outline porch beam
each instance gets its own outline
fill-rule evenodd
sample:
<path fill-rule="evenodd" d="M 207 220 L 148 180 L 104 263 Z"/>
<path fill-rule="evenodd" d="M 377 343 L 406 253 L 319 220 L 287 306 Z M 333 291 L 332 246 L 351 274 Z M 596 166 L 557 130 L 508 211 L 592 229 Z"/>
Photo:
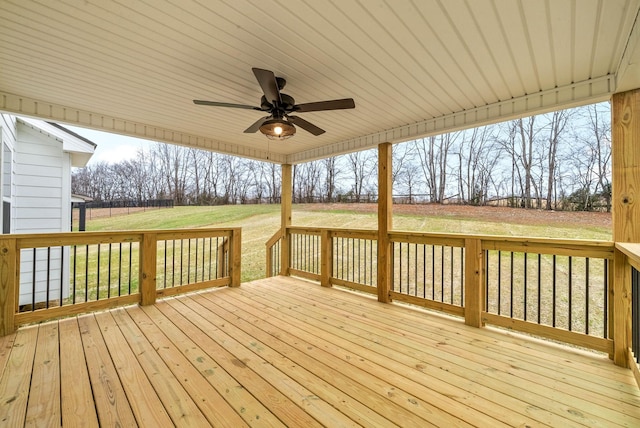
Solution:
<path fill-rule="evenodd" d="M 280 275 L 289 276 L 290 260 L 290 236 L 287 229 L 292 224 L 292 165 L 288 164 L 282 164 L 281 169 L 281 231 L 282 235 L 281 242 L 281 268 Z"/>
<path fill-rule="evenodd" d="M 377 281 L 378 301 L 386 303 L 391 302 L 391 284 L 393 272 L 391 270 L 391 260 L 392 254 L 390 245 L 389 233 L 392 228 L 392 208 L 393 204 L 392 195 L 392 143 L 383 143 L 378 146 L 378 246 L 377 250 L 378 258 Z"/>
<path fill-rule="evenodd" d="M 615 242 L 640 243 L 640 181 L 640 150 L 637 146 L 640 142 L 640 88 L 630 91 L 614 94 L 612 98 L 612 186 L 613 238 Z M 613 306 L 612 323 L 614 346 L 614 361 L 617 365 L 627 367 L 629 363 L 627 358 L 630 341 L 631 304 L 630 300 L 629 267 L 622 257 L 617 256 L 614 261 Z"/>

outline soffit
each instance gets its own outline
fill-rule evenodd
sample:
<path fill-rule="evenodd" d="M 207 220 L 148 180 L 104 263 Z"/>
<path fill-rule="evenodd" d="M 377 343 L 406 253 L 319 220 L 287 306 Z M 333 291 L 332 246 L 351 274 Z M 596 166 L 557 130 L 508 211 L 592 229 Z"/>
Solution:
<path fill-rule="evenodd" d="M 617 90 L 640 87 L 637 17 L 640 0 L 556 0 L 552 1 L 480 0 L 430 1 L 426 0 L 244 1 L 162 1 L 0 0 L 0 110 L 49 120 L 282 163 L 296 163 L 370 147 L 384 141 L 397 142 L 559 108 L 605 100 Z M 300 129 L 292 140 L 268 142 L 264 135 L 241 132 L 260 117 L 261 112 L 193 105 L 193 98 L 258 105 L 261 92 L 250 68 L 266 68 L 287 79 L 285 91 L 301 103 L 347 97 L 355 98 L 355 110 L 304 113 L 299 115 L 328 131 L 317 138 Z"/>

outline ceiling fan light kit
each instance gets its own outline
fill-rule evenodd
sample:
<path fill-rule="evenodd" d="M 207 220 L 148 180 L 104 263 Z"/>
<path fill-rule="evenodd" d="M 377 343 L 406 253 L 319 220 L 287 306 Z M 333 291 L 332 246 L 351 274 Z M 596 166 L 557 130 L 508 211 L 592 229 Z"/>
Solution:
<path fill-rule="evenodd" d="M 283 140 L 292 137 L 296 132 L 295 124 L 315 136 L 323 134 L 324 130 L 300 117 L 289 115 L 291 113 L 301 113 L 317 111 L 348 109 L 355 108 L 355 101 L 350 98 L 300 104 L 296 105 L 293 97 L 280 92 L 286 84 L 286 80 L 281 77 L 276 77 L 272 71 L 256 68 L 252 70 L 264 94 L 261 98 L 260 107 L 222 102 L 198 100 L 193 100 L 194 104 L 221 107 L 247 109 L 268 112 L 269 116 L 261 118 L 243 132 L 248 133 L 254 133 L 258 130 L 270 139 Z"/>
<path fill-rule="evenodd" d="M 277 140 L 282 140 L 287 139 L 293 136 L 296 132 L 296 128 L 289 121 L 280 119 L 270 119 L 263 122 L 259 129 L 267 138 Z"/>

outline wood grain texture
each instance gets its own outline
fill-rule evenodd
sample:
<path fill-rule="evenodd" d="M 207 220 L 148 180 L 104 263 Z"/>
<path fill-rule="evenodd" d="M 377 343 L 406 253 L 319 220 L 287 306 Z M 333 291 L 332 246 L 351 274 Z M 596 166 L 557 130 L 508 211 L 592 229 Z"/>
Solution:
<path fill-rule="evenodd" d="M 290 261 L 290 235 L 287 229 L 292 223 L 292 166 L 289 164 L 282 164 L 281 169 L 281 227 L 282 235 L 280 256 L 281 260 L 280 266 L 281 266 L 280 275 L 289 275 Z"/>
<path fill-rule="evenodd" d="M 0 423 L 5 426 L 10 427 L 18 427 L 23 426 L 25 422 L 27 405 L 29 394 L 29 388 L 33 365 L 34 357 L 38 335 L 38 325 L 26 328 L 20 329 L 17 333 L 11 348 L 11 352 L 2 371 L 2 376 L 0 379 Z"/>
<path fill-rule="evenodd" d="M 496 426 L 640 426 L 640 391 L 633 371 L 614 365 L 606 355 L 564 346 L 489 326 L 482 329 L 466 326 L 460 319 L 401 304 L 378 303 L 376 296 L 320 286 L 301 279 L 280 276 L 246 283 L 236 288 L 221 288 L 160 300 L 150 306 L 132 306 L 20 329 L 0 341 L 0 426 L 23 426 L 28 416 L 35 426 L 45 426 L 60 416 L 64 426 L 314 426 Z M 45 389 L 50 390 L 48 403 L 43 400 Z"/>
<path fill-rule="evenodd" d="M 99 427 L 98 420 L 84 351 L 78 323 L 75 317 L 59 321 L 60 347 L 60 373 L 62 426 L 67 427 Z"/>
<path fill-rule="evenodd" d="M 240 286 L 241 281 L 242 251 L 241 228 L 234 228 L 232 235 L 230 239 L 230 243 L 231 247 L 229 257 L 230 271 L 230 287 L 236 287 Z"/>
<path fill-rule="evenodd" d="M 105 426 L 137 426 L 136 420 L 119 377 L 117 370 L 111 358 L 98 325 L 93 315 L 78 316 L 78 320 L 87 367 L 90 377 L 91 387 L 100 425 Z"/>
<path fill-rule="evenodd" d="M 16 291 L 18 282 L 17 251 L 16 239 L 10 239 L 0 238 L 0 337 L 15 332 L 14 316 L 16 311 Z"/>
<path fill-rule="evenodd" d="M 640 88 L 632 91 L 614 94 L 612 98 L 612 193 L 613 229 L 613 238 L 615 242 L 640 242 L 640 151 L 637 144 L 640 139 Z"/>
<path fill-rule="evenodd" d="M 482 249 L 480 240 L 475 239 L 465 239 L 464 285 L 465 307 L 465 323 L 470 326 L 481 327 L 483 323 L 481 315 L 484 303 L 483 295 L 484 285 L 484 277 L 483 273 L 484 265 L 484 252 Z"/>
<path fill-rule="evenodd" d="M 156 263 L 157 255 L 157 241 L 156 234 L 152 233 L 144 234 L 140 244 L 139 259 L 139 273 L 140 295 L 140 305 L 150 305 L 154 303 L 156 299 L 156 273 L 157 267 Z"/>
<path fill-rule="evenodd" d="M 378 301 L 387 303 L 391 301 L 391 294 L 390 296 L 392 278 L 391 265 L 391 252 L 389 234 L 393 227 L 393 214 L 392 210 L 393 204 L 392 155 L 392 143 L 383 143 L 378 145 L 378 227 L 377 254 L 378 258 L 377 279 Z"/>
<path fill-rule="evenodd" d="M 61 419 L 60 371 L 58 326 L 58 322 L 51 322 L 40 325 L 36 351 L 34 358 L 26 419 L 26 426 L 51 427 L 59 427 Z"/>

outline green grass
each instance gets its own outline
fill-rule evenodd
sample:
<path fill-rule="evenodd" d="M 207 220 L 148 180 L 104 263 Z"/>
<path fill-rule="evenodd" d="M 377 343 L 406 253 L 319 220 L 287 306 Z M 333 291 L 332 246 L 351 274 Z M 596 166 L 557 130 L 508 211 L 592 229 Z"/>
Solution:
<path fill-rule="evenodd" d="M 178 207 L 162 209 L 156 209 L 124 215 L 87 220 L 87 231 L 93 231 L 160 229 L 191 228 L 205 227 L 220 224 L 237 224 L 248 218 L 263 214 L 279 216 L 279 205 L 234 205 L 226 206 L 204 207 L 200 206 L 190 207 Z"/>
<path fill-rule="evenodd" d="M 190 207 L 178 207 L 153 210 L 105 218 L 87 220 L 87 230 L 94 231 L 156 229 L 215 227 L 242 227 L 242 282 L 265 277 L 265 242 L 278 230 L 280 223 L 280 205 L 232 205 L 234 206 Z M 559 227 L 491 222 L 461 217 L 396 215 L 393 222 L 394 229 L 427 232 L 481 234 L 496 235 L 611 240 L 611 232 L 609 228 L 585 228 L 569 224 Z M 293 224 L 312 227 L 356 228 L 373 229 L 377 228 L 377 215 L 368 213 L 358 213 L 344 208 L 333 211 L 315 211 L 313 205 L 293 205 Z"/>

